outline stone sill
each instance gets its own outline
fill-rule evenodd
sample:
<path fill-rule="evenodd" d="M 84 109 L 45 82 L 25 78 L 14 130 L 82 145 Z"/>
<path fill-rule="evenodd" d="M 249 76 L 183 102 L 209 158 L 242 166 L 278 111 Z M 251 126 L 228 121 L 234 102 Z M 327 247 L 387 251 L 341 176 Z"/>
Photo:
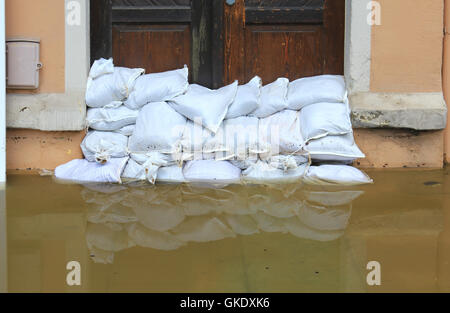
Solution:
<path fill-rule="evenodd" d="M 434 93 L 371 93 L 359 93 L 349 96 L 349 100 L 352 111 L 352 122 L 354 128 L 406 128 L 418 130 L 438 130 L 446 128 L 447 109 L 442 92 Z"/>
<path fill-rule="evenodd" d="M 446 128 L 447 110 L 443 94 L 439 93 L 360 93 L 351 95 L 349 99 L 352 112 L 352 122 L 354 128 L 406 128 L 418 130 L 437 130 Z M 7 94 L 7 128 L 25 128 L 46 131 L 79 131 L 85 128 L 86 109 L 83 92 L 68 94 L 43 94 L 33 95 Z"/>
<path fill-rule="evenodd" d="M 6 124 L 8 128 L 23 128 L 40 130 L 45 131 L 79 131 L 85 129 L 86 109 L 83 91 L 78 93 L 60 94 L 7 94 L 6 101 Z"/>

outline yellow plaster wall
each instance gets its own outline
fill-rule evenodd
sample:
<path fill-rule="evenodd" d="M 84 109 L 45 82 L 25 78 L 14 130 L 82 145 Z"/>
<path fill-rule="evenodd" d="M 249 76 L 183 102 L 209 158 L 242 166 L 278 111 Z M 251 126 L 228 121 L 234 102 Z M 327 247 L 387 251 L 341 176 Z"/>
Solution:
<path fill-rule="evenodd" d="M 6 37 L 25 37 L 40 38 L 41 42 L 41 47 L 40 51 L 43 67 L 40 73 L 40 86 L 39 90 L 27 91 L 8 90 L 8 92 L 21 93 L 65 93 L 65 9 L 63 0 L 6 0 Z"/>
<path fill-rule="evenodd" d="M 378 0 L 381 6 L 381 25 L 372 25 L 371 58 L 371 91 L 376 92 L 438 92 L 442 90 L 441 70 L 442 66 L 443 25 L 444 11 L 444 0 Z"/>

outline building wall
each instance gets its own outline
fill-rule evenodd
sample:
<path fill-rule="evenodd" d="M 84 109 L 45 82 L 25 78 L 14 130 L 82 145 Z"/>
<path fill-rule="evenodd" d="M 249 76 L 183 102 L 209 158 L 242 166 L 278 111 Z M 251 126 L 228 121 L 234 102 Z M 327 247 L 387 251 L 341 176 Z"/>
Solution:
<path fill-rule="evenodd" d="M 65 2 L 61 0 L 6 0 L 6 38 L 23 37 L 39 38 L 41 40 L 40 57 L 43 67 L 40 73 L 40 87 L 36 90 L 7 90 L 8 95 L 19 94 L 26 94 L 36 98 L 49 95 L 60 94 L 63 98 L 66 91 L 65 50 Z M 54 132 L 29 129 L 16 129 L 8 128 L 7 133 L 7 168 L 9 172 L 19 169 L 52 169 L 61 164 L 75 158 L 81 158 L 82 154 L 79 145 L 84 136 L 85 131 Z M 25 100 L 21 114 L 33 110 Z M 30 115 L 36 115 L 36 112 L 31 112 Z"/>
<path fill-rule="evenodd" d="M 427 107 L 435 104 L 428 102 L 426 95 L 431 94 L 450 93 L 446 85 L 446 65 L 442 78 L 444 2 L 440 0 L 379 0 L 381 7 L 381 24 L 367 28 L 366 17 L 368 13 L 364 0 L 347 0 L 349 7 L 353 6 L 355 12 L 347 11 L 348 16 L 370 31 L 356 34 L 346 49 L 346 67 L 351 66 L 355 69 L 362 68 L 367 69 L 368 73 L 353 77 L 357 81 L 367 85 L 367 89 L 358 91 L 370 94 L 396 95 L 387 111 L 403 107 L 394 99 L 402 99 L 405 95 L 414 94 L 420 105 L 417 112 L 406 106 L 406 111 L 416 115 L 422 113 L 425 119 L 431 114 Z M 23 36 L 40 37 L 42 41 L 41 51 L 44 67 L 41 73 L 41 86 L 39 90 L 31 92 L 34 98 L 27 98 L 39 102 L 39 110 L 28 110 L 27 102 L 18 105 L 18 99 L 14 98 L 14 110 L 12 117 L 25 121 L 24 115 L 28 114 L 29 119 L 40 115 L 41 123 L 30 122 L 30 129 L 9 129 L 7 133 L 7 165 L 9 169 L 35 169 L 44 168 L 51 169 L 73 158 L 82 157 L 78 146 L 84 135 L 85 131 L 55 132 L 40 131 L 39 129 L 47 129 L 62 130 L 76 111 L 81 117 L 85 108 L 82 99 L 82 91 L 74 98 L 68 92 L 68 64 L 80 64 L 80 60 L 71 62 L 79 54 L 73 47 L 81 46 L 88 50 L 88 43 L 78 39 L 68 45 L 67 35 L 70 30 L 65 22 L 65 0 L 6 0 L 7 12 L 7 36 Z M 441 167 L 443 163 L 444 149 L 450 152 L 450 131 L 448 127 L 446 131 L 408 131 L 396 129 L 355 129 L 356 141 L 367 155 L 367 160 L 360 160 L 359 167 Z M 357 48 L 353 55 L 348 50 L 361 43 L 368 35 L 370 39 L 367 43 L 367 54 L 358 59 L 361 54 Z M 58 121 L 59 115 L 58 108 L 63 106 L 72 109 L 64 122 Z M 87 11 L 82 19 L 85 29 L 89 22 Z M 69 128 L 82 130 L 82 119 L 75 126 Z M 49 119 L 56 120 L 52 127 L 46 127 Z M 52 98 L 51 105 L 45 102 L 48 96 Z M 48 119 L 45 114 L 57 111 Z M 79 0 L 84 6 L 89 2 L 85 0 Z M 80 89 L 83 83 L 79 81 L 76 88 Z M 382 108 L 385 104 L 383 101 L 379 101 Z M 360 29 L 356 23 L 354 31 Z M 66 100 L 67 104 L 61 104 L 61 100 Z M 79 25 L 72 30 L 80 29 Z M 357 12 L 359 17 L 353 16 Z"/>
<path fill-rule="evenodd" d="M 44 66 L 40 74 L 40 89 L 31 91 L 24 91 L 27 93 L 65 93 L 65 32 L 64 1 L 58 0 L 6 0 L 6 38 L 23 37 L 39 38 L 41 41 L 41 61 Z M 8 90 L 9 93 L 16 93 L 22 91 L 14 90 Z"/>
<path fill-rule="evenodd" d="M 381 7 L 381 25 L 372 26 L 371 67 L 371 78 L 370 91 L 375 92 L 442 92 L 441 70 L 442 66 L 443 18 L 444 2 L 440 0 L 379 0 Z"/>

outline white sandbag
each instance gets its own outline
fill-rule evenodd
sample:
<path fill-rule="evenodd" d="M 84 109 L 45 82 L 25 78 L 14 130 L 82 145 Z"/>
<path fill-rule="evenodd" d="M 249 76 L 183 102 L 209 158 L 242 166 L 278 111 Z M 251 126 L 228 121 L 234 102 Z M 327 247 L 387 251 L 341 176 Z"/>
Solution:
<path fill-rule="evenodd" d="M 344 135 L 328 136 L 318 139 L 311 140 L 306 144 L 305 149 L 310 155 L 312 160 L 317 161 L 334 161 L 351 162 L 359 158 L 364 158 L 365 156 L 358 147 L 355 142 L 353 137 L 353 133 L 349 133 Z"/>
<path fill-rule="evenodd" d="M 139 113 L 139 111 L 130 109 L 124 106 L 120 106 L 116 108 L 91 108 L 87 110 L 87 115 L 86 119 L 88 127 L 89 127 L 95 130 L 106 131 L 115 131 L 129 125 L 135 124 Z"/>
<path fill-rule="evenodd" d="M 94 131 L 90 131 L 83 140 L 81 144 L 81 148 L 84 155 L 87 160 L 91 162 L 106 163 L 112 158 L 120 158 L 124 157 L 128 155 L 128 151 L 127 147 L 128 143 L 128 137 L 117 133 L 110 132 Z"/>
<path fill-rule="evenodd" d="M 188 182 L 205 185 L 218 186 L 224 186 L 235 183 L 239 183 L 240 181 L 241 170 L 230 163 L 226 161 L 204 160 L 188 161 L 183 170 L 183 174 L 185 178 Z"/>
<path fill-rule="evenodd" d="M 253 155 L 249 157 L 251 158 L 250 159 L 240 160 L 229 160 L 230 163 L 238 168 L 242 170 L 245 170 L 256 163 L 258 161 L 258 157 L 257 155 Z"/>
<path fill-rule="evenodd" d="M 287 98 L 288 87 L 289 81 L 287 78 L 278 78 L 277 80 L 269 84 L 262 87 L 261 92 L 261 102 L 259 107 L 249 115 L 261 118 L 267 117 L 280 111 L 287 109 L 288 105 Z"/>
<path fill-rule="evenodd" d="M 145 72 L 145 70 L 140 68 L 134 69 L 119 67 L 114 67 L 113 72 L 111 72 L 111 66 L 112 60 L 109 60 L 103 63 L 94 63 L 89 76 L 86 91 L 86 102 L 87 106 L 96 108 L 103 107 L 107 105 L 120 105 L 122 101 L 127 98 L 137 78 Z"/>
<path fill-rule="evenodd" d="M 59 179 L 78 182 L 96 182 L 117 183 L 121 183 L 121 175 L 128 160 L 128 156 L 124 158 L 114 158 L 105 164 L 101 164 L 94 162 L 90 162 L 85 159 L 77 159 L 63 165 L 59 166 L 55 169 L 55 177 Z"/>
<path fill-rule="evenodd" d="M 165 166 L 171 165 L 173 163 L 170 158 L 170 156 L 157 152 L 149 152 L 145 154 L 132 153 L 131 158 L 126 167 L 122 175 L 123 178 L 127 178 L 129 180 L 139 181 L 146 180 L 152 184 L 156 182 L 160 167 Z"/>
<path fill-rule="evenodd" d="M 278 156 L 273 156 L 265 160 L 271 167 L 277 168 L 284 171 L 295 169 L 301 165 L 309 162 L 309 157 L 306 155 L 276 155 Z"/>
<path fill-rule="evenodd" d="M 234 83 L 216 90 L 212 90 L 198 85 L 190 85 L 186 94 L 180 96 L 168 101 L 172 108 L 182 115 L 198 124 L 201 124 L 214 133 L 216 133 L 227 113 L 229 107 L 234 100 L 237 92 L 238 84 L 236 80 Z"/>
<path fill-rule="evenodd" d="M 247 115 L 256 110 L 260 105 L 262 82 L 261 77 L 256 76 L 247 83 L 248 84 L 238 86 L 237 93 L 234 102 L 230 106 L 227 113 L 226 118 L 227 119 L 237 118 L 238 117 Z"/>
<path fill-rule="evenodd" d="M 118 133 L 128 137 L 132 135 L 134 131 L 135 127 L 135 124 L 131 124 L 133 125 L 128 125 L 123 127 L 113 132 Z"/>
<path fill-rule="evenodd" d="M 187 181 L 184 177 L 183 172 L 183 168 L 178 165 L 173 165 L 171 166 L 167 166 L 159 168 L 157 176 L 157 182 L 166 183 L 183 183 Z"/>
<path fill-rule="evenodd" d="M 259 141 L 261 146 L 269 152 L 263 154 L 262 158 L 273 155 L 300 153 L 304 145 L 304 141 L 301 132 L 301 128 L 299 112 L 290 110 L 284 110 L 266 118 L 260 119 L 259 126 Z"/>
<path fill-rule="evenodd" d="M 245 183 L 254 184 L 278 184 L 295 183 L 299 181 L 303 178 L 306 173 L 309 164 L 303 164 L 294 169 L 290 169 L 285 171 L 279 169 L 271 166 L 265 162 L 259 160 L 256 164 L 250 167 L 246 170 L 242 172 L 242 179 Z"/>
<path fill-rule="evenodd" d="M 208 140 L 215 135 L 210 131 L 199 124 L 193 122 L 188 120 L 182 136 L 181 142 L 183 154 L 183 160 L 201 160 L 202 158 L 203 148 L 207 140 Z"/>
<path fill-rule="evenodd" d="M 176 238 L 182 241 L 189 242 L 207 242 L 221 240 L 227 238 L 231 238 L 237 235 L 232 231 L 220 220 L 216 217 L 209 217 L 199 216 L 197 217 L 190 217 L 184 222 L 177 226 L 173 231 Z"/>
<path fill-rule="evenodd" d="M 254 156 L 255 158 L 259 151 L 258 132 L 258 128 L 259 122 L 257 118 L 253 117 L 244 116 L 236 118 L 225 120 L 215 135 L 207 138 L 202 151 L 206 153 L 216 152 L 215 157 L 216 160 L 228 160 L 232 159 L 239 160 L 245 160 Z"/>
<path fill-rule="evenodd" d="M 125 102 L 125 106 L 131 109 L 139 109 L 149 102 L 160 102 L 170 100 L 186 92 L 189 85 L 188 80 L 188 69 L 186 65 L 184 68 L 160 73 L 153 73 L 141 76 L 137 78 L 132 91 L 128 98 Z"/>
<path fill-rule="evenodd" d="M 181 150 L 181 145 L 180 141 L 186 124 L 186 119 L 164 102 L 158 102 L 154 103 L 150 103 L 143 107 L 139 114 L 136 123 L 135 130 L 129 141 L 129 151 L 137 153 L 145 153 L 151 151 L 155 151 L 163 153 L 174 153 Z"/>
<path fill-rule="evenodd" d="M 318 103 L 309 105 L 303 108 L 300 112 L 300 123 L 302 135 L 305 141 L 308 141 L 312 139 L 316 139 L 330 135 L 340 135 L 347 134 L 352 132 L 352 126 L 350 118 L 350 109 L 347 101 L 344 103 Z"/>
<path fill-rule="evenodd" d="M 122 174 L 122 178 L 129 180 L 136 181 L 143 181 L 147 179 L 146 171 L 145 170 L 144 166 L 141 165 L 131 158 L 130 158 Z"/>
<path fill-rule="evenodd" d="M 294 110 L 299 110 L 308 105 L 316 103 L 327 102 L 343 102 L 346 97 L 346 88 L 344 78 L 343 76 L 335 75 L 322 75 L 320 76 L 308 77 L 295 80 L 289 84 L 288 93 L 288 99 L 289 109 Z"/>
<path fill-rule="evenodd" d="M 311 166 L 308 171 L 305 177 L 304 176 L 304 181 L 309 184 L 320 185 L 356 185 L 372 183 L 373 182 L 365 173 L 358 169 L 351 166 L 345 165 L 322 165 L 320 166 Z"/>

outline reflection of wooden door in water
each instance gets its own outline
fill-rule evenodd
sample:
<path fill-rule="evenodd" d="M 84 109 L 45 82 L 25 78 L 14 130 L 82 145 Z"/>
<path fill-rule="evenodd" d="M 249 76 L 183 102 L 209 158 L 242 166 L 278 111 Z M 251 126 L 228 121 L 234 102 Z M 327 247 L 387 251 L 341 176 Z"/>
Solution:
<path fill-rule="evenodd" d="M 301 77 L 326 73 L 343 74 L 343 55 L 345 0 L 236 0 L 234 5 L 227 5 L 224 0 L 91 0 L 91 50 L 92 60 L 102 57 L 114 57 L 115 65 L 131 67 L 144 67 L 148 73 L 180 68 L 186 63 L 190 68 L 190 81 L 216 88 L 235 79 L 246 82 L 255 74 L 260 75 L 266 83 L 282 76 L 292 79 Z"/>

